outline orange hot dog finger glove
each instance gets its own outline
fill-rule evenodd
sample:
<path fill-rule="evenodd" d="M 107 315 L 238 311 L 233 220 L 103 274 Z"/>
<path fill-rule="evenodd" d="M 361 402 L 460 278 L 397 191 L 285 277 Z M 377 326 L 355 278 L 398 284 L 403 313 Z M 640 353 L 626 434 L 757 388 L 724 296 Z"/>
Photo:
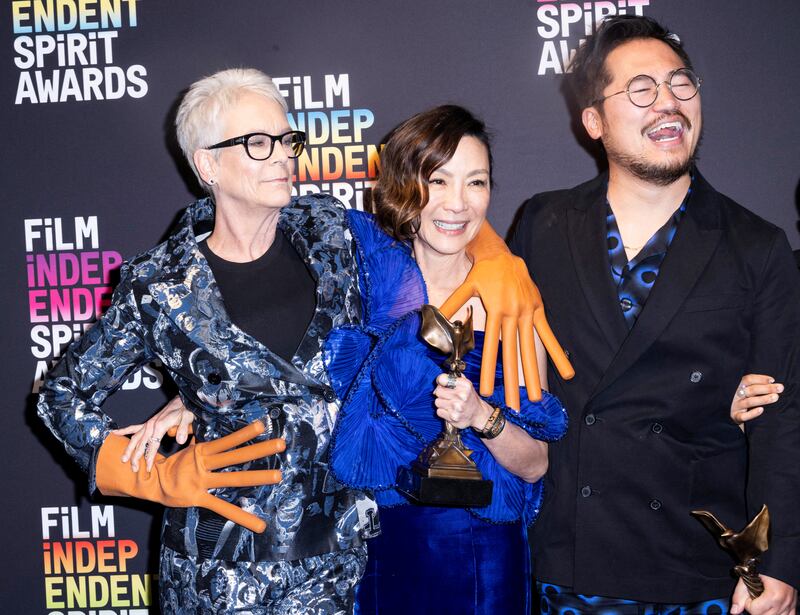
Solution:
<path fill-rule="evenodd" d="M 471 297 L 479 296 L 486 310 L 487 318 L 481 371 L 480 392 L 482 396 L 490 396 L 494 389 L 494 379 L 500 334 L 507 341 L 503 347 L 503 368 L 506 405 L 519 410 L 518 365 L 516 342 L 518 331 L 524 373 L 529 399 L 533 401 L 541 398 L 533 331 L 535 327 L 561 376 L 567 380 L 574 375 L 574 370 L 547 323 L 540 293 L 530 277 L 524 261 L 510 252 L 505 244 L 488 223 L 484 223 L 476 236 L 466 249 L 475 263 L 463 284 L 453 292 L 440 309 L 448 319 Z"/>
<path fill-rule="evenodd" d="M 164 504 L 169 507 L 204 507 L 256 533 L 264 532 L 266 524 L 262 519 L 207 492 L 213 488 L 257 486 L 278 483 L 282 478 L 280 470 L 239 471 L 216 473 L 212 470 L 239 464 L 285 451 L 284 439 L 275 439 L 235 448 L 264 432 L 264 423 L 256 421 L 224 438 L 198 444 L 194 443 L 168 457 L 157 455 L 152 472 L 148 473 L 143 465 L 134 473 L 128 464 L 121 461 L 121 456 L 128 443 L 128 438 L 111 434 L 105 440 L 99 451 L 96 467 L 96 485 L 103 495 L 131 496 Z"/>

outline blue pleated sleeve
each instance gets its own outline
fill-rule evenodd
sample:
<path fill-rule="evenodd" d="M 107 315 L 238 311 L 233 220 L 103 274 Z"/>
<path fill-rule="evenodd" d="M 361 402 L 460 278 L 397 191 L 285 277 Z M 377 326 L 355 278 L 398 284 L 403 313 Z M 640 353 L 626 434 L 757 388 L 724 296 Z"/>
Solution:
<path fill-rule="evenodd" d="M 406 503 L 394 489 L 397 468 L 411 462 L 423 447 L 439 433 L 442 422 L 435 420 L 431 391 L 440 369 L 425 356 L 426 347 L 416 336 L 419 326 L 418 308 L 428 301 L 424 282 L 407 244 L 396 241 L 380 231 L 372 216 L 351 209 L 347 212 L 349 226 L 355 240 L 359 265 L 359 284 L 362 297 L 363 325 L 336 328 L 329 335 L 323 347 L 323 358 L 334 390 L 343 401 L 332 437 L 330 459 L 331 468 L 338 480 L 349 486 L 373 490 L 379 503 L 385 505 Z M 428 420 L 416 425 L 408 418 L 424 414 Z"/>
<path fill-rule="evenodd" d="M 383 234 L 368 214 L 349 210 L 348 221 L 357 244 L 364 321 L 362 325 L 351 325 L 332 330 L 324 345 L 324 359 L 332 385 L 343 402 L 332 437 L 330 459 L 331 469 L 339 481 L 354 488 L 371 489 L 382 506 L 406 504 L 407 500 L 395 489 L 397 468 L 410 464 L 425 446 L 441 433 L 444 423 L 436 416 L 433 392 L 444 358 L 425 344 L 418 335 L 420 323 L 419 309 L 427 300 L 424 282 L 408 246 Z M 499 465 L 481 440 L 470 430 L 463 430 L 462 436 L 483 476 L 494 482 L 492 505 L 469 511 L 483 520 L 496 523 L 523 522 L 530 525 L 538 513 L 542 499 L 541 481 L 533 484 L 526 483 Z M 550 441 L 560 438 L 566 430 L 566 412 L 558 400 L 544 391 L 541 402 L 528 402 L 525 390 L 521 391 L 522 409 L 518 412 L 503 406 L 502 368 L 499 364 L 495 376 L 496 388 L 488 403 L 501 407 L 508 421 L 522 428 L 534 438 Z M 465 375 L 478 387 L 483 334 L 476 331 L 476 349 L 467 355 Z"/>
<path fill-rule="evenodd" d="M 531 524 L 538 515 L 543 499 L 543 485 L 541 480 L 534 483 L 527 483 L 498 464 L 481 439 L 471 430 L 463 430 L 462 437 L 463 443 L 474 451 L 472 457 L 484 478 L 493 481 L 493 496 L 490 506 L 478 509 L 470 509 L 473 514 L 489 522 L 511 522 L 520 520 L 527 525 Z M 559 399 L 543 390 L 541 400 L 537 402 L 528 401 L 524 387 L 520 390 L 521 407 L 519 412 L 504 405 L 504 386 L 496 384 L 493 395 L 485 399 L 490 405 L 501 408 L 507 421 L 523 429 L 533 438 L 549 442 L 560 439 L 567 431 L 567 413 Z M 468 375 L 477 389 L 479 383 L 479 373 L 469 369 Z"/>

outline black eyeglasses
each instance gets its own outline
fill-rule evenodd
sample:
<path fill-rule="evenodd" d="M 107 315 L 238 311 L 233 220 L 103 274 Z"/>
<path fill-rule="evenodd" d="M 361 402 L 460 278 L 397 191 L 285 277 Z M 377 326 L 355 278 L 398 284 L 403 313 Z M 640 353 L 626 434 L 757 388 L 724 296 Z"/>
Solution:
<path fill-rule="evenodd" d="M 275 142 L 280 142 L 288 158 L 296 158 L 302 154 L 306 141 L 306 134 L 301 131 L 290 131 L 279 135 L 272 135 L 265 133 L 251 133 L 226 140 L 210 146 L 205 149 L 215 149 L 239 145 L 243 145 L 249 157 L 254 160 L 261 161 L 268 159 L 272 155 Z"/>
<path fill-rule="evenodd" d="M 698 94 L 702 81 L 693 71 L 687 68 L 680 68 L 671 72 L 664 81 L 658 82 L 652 77 L 648 75 L 637 75 L 630 80 L 625 89 L 595 100 L 592 105 L 602 102 L 611 97 L 626 93 L 631 103 L 638 107 L 645 108 L 654 104 L 657 99 L 659 86 L 665 84 L 675 98 L 681 101 L 688 101 Z"/>

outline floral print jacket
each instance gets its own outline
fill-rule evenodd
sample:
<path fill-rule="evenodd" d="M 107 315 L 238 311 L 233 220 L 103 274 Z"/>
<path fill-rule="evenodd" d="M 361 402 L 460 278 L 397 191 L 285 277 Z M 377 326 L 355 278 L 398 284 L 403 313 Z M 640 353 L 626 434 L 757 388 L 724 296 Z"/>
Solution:
<path fill-rule="evenodd" d="M 259 418 L 268 426 L 263 438 L 284 437 L 288 446 L 284 453 L 230 469 L 282 469 L 283 479 L 278 485 L 219 489 L 212 493 L 265 519 L 267 532 L 257 535 L 203 508 L 166 509 L 161 537 L 165 545 L 185 555 L 234 561 L 293 560 L 356 546 L 374 529 L 371 498 L 361 492 L 343 487 L 328 470 L 328 444 L 339 403 L 323 366 L 321 346 L 330 329 L 360 321 L 361 309 L 353 243 L 343 207 L 330 195 L 313 195 L 296 198 L 281 211 L 279 227 L 304 260 L 316 281 L 316 311 L 295 356 L 289 363 L 232 323 L 209 265 L 197 245 L 213 228 L 214 204 L 209 198 L 198 201 L 186 210 L 175 233 L 163 243 L 124 264 L 110 307 L 94 327 L 68 349 L 60 363 L 52 369 L 41 391 L 37 413 L 90 477 L 90 490 L 94 490 L 94 466 L 98 450 L 115 423 L 101 408 L 106 398 L 121 386 L 129 375 L 148 361 L 159 358 L 176 384 L 187 408 L 194 412 L 196 440 L 206 441 L 222 437 Z"/>

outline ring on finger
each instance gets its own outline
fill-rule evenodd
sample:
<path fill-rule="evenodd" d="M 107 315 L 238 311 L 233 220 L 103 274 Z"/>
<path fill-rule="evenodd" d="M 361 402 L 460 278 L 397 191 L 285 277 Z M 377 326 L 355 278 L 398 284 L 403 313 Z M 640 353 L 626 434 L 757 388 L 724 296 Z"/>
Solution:
<path fill-rule="evenodd" d="M 153 436 L 148 440 L 155 443 L 159 443 L 161 440 L 161 438 Z"/>
<path fill-rule="evenodd" d="M 456 387 L 457 380 L 457 376 L 456 375 L 452 373 L 448 373 L 447 376 L 447 381 L 445 385 L 446 388 L 448 388 L 452 389 Z"/>
<path fill-rule="evenodd" d="M 747 390 L 747 385 L 741 385 L 737 391 L 737 395 L 742 398 L 744 398 L 748 397 Z"/>

